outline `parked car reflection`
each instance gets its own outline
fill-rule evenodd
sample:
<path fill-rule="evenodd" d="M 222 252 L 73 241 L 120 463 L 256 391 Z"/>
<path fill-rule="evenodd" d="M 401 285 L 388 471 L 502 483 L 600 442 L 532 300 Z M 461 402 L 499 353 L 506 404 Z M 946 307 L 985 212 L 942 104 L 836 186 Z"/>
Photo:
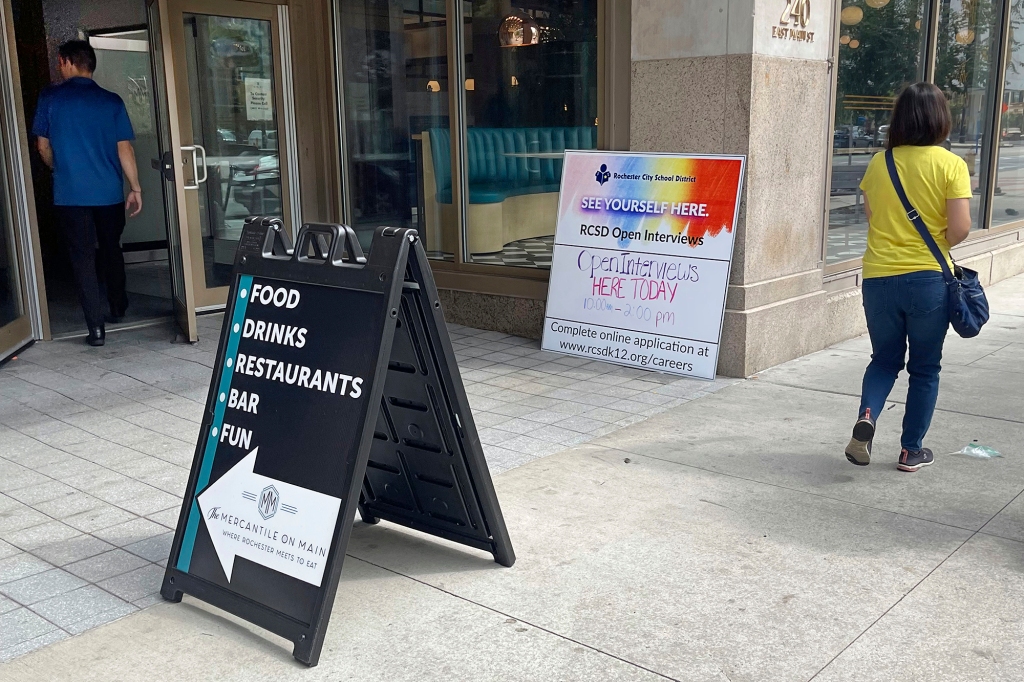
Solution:
<path fill-rule="evenodd" d="M 870 135 L 860 126 L 845 126 L 834 130 L 833 141 L 834 148 L 868 148 L 873 146 L 874 136 Z"/>
<path fill-rule="evenodd" d="M 247 140 L 250 145 L 262 150 L 274 150 L 278 149 L 278 139 L 276 130 L 263 130 L 257 129 L 249 133 Z"/>
<path fill-rule="evenodd" d="M 887 143 L 889 127 L 891 127 L 887 124 L 883 124 L 878 127 L 875 137 L 875 146 L 882 148 L 886 147 Z"/>

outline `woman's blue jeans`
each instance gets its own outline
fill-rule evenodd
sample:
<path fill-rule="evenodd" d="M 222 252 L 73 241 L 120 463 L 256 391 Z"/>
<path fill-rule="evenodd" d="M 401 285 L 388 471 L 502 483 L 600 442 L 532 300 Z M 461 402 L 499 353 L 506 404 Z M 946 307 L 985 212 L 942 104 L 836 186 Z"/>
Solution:
<path fill-rule="evenodd" d="M 872 348 L 872 358 L 863 378 L 860 416 L 870 407 L 871 419 L 878 419 L 900 371 L 906 366 L 909 374 L 909 384 L 901 442 L 902 447 L 912 451 L 920 449 L 931 422 L 938 394 L 942 349 L 948 326 L 947 289 L 941 272 L 920 271 L 902 275 L 865 279 L 863 283 L 863 301 Z"/>

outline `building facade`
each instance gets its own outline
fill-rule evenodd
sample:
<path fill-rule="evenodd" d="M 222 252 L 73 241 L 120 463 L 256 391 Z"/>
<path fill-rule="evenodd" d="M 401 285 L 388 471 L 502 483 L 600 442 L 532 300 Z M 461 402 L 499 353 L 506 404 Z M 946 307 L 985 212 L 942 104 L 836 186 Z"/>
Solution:
<path fill-rule="evenodd" d="M 380 225 L 414 227 L 423 237 L 450 321 L 529 336 L 541 335 L 563 154 L 566 148 L 744 154 L 748 160 L 720 354 L 719 373 L 740 377 L 863 332 L 859 268 L 867 231 L 858 185 L 870 155 L 883 147 L 893 98 L 907 82 L 932 80 L 949 96 L 955 127 L 945 145 L 967 161 L 975 190 L 973 235 L 953 253 L 989 283 L 1024 271 L 1024 140 L 1024 51 L 1014 39 L 1015 6 L 1007 0 L 731 0 L 129 0 L 1 0 L 0 39 L 0 357 L 28 342 L 84 332 L 52 207 L 52 185 L 27 133 L 39 91 L 57 79 L 54 47 L 69 38 L 89 39 L 98 53 L 97 81 L 125 99 L 135 131 L 146 210 L 130 222 L 124 238 L 131 302 L 127 324 L 175 314 L 185 338 L 197 337 L 196 315 L 222 307 L 240 225 L 249 214 L 276 215 L 291 229 L 310 221 L 346 222 L 366 246 Z"/>

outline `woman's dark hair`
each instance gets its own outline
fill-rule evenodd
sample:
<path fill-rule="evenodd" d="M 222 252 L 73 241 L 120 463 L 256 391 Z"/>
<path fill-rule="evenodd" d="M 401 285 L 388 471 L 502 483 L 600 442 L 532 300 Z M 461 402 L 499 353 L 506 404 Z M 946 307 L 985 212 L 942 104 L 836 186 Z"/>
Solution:
<path fill-rule="evenodd" d="M 951 129 L 951 116 L 947 100 L 939 88 L 930 83 L 919 82 L 906 87 L 895 101 L 887 137 L 887 148 L 892 149 L 902 145 L 923 146 L 937 145 L 947 138 Z"/>
<path fill-rule="evenodd" d="M 93 48 L 88 42 L 80 40 L 73 40 L 66 42 L 59 46 L 58 51 L 59 58 L 66 62 L 70 63 L 79 69 L 92 74 L 96 70 L 97 60 L 96 54 Z"/>

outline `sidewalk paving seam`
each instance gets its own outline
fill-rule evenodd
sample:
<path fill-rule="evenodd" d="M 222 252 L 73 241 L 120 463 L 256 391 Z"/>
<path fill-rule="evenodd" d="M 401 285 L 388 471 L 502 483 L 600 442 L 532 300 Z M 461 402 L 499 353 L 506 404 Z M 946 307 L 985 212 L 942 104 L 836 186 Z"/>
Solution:
<path fill-rule="evenodd" d="M 973 364 L 1007 348 L 1011 346 L 1016 345 L 1016 342 L 1007 342 L 1005 345 L 975 359 L 961 366 L 965 367 L 969 367 L 973 365 Z"/>
<path fill-rule="evenodd" d="M 74 402 L 85 405 L 85 403 L 54 388 L 33 382 L 21 377 L 17 377 L 22 381 L 55 393 Z M 31 364 L 44 370 L 56 373 L 77 381 L 81 379 L 63 370 L 66 368 L 53 369 L 28 360 L 25 364 Z M 190 398 L 160 388 L 147 383 L 148 387 L 161 391 L 165 395 L 177 397 L 192 402 L 201 407 L 205 408 L 205 402 L 201 403 Z M 212 372 L 212 368 L 189 359 L 171 355 L 159 350 L 153 350 L 157 353 L 169 358 L 198 365 L 208 369 Z M 132 402 L 171 416 L 181 418 L 180 416 L 162 409 L 137 400 L 132 400 Z M 103 368 L 105 372 L 136 381 L 140 381 L 128 374 L 112 369 Z M 101 390 L 112 395 L 122 395 L 119 393 L 99 386 Z M 14 397 L 13 399 L 25 406 L 32 407 Z M 87 362 L 87 364 L 94 366 L 98 363 Z M 90 407 L 93 411 L 101 413 L 103 412 Z M 52 415 L 46 415 L 51 417 L 57 419 Z"/>
<path fill-rule="evenodd" d="M 971 540 L 978 535 L 983 534 L 980 530 L 974 532 L 905 593 L 894 603 L 881 614 L 875 620 L 844 647 L 806 682 L 811 682 L 829 667 L 836 660 L 879 622 L 883 618 L 895 608 L 909 595 L 915 590 Z M 982 528 L 989 523 L 1020 497 L 1024 491 L 1015 496 L 986 521 Z"/>
<path fill-rule="evenodd" d="M 133 568 L 117 574 L 105 577 L 101 580 L 94 581 L 86 580 L 87 585 L 92 586 L 117 599 L 133 605 L 133 603 L 112 592 L 99 583 L 110 579 L 122 576 L 150 565 L 154 565 L 160 567 L 162 571 L 164 567 L 155 562 L 140 556 L 121 547 L 121 549 L 146 562 L 140 567 Z M 11 596 L 5 595 L 7 598 L 20 607 L 28 610 L 54 627 L 70 636 L 75 634 L 58 625 L 30 605 L 23 603 Z M 50 520 L 31 526 L 20 530 L 29 530 L 50 522 L 65 523 L 62 519 L 57 518 L 33 506 L 32 508 Z M 120 525 L 125 521 L 119 521 L 111 526 L 97 529 L 90 532 L 79 531 L 81 535 L 102 541 L 95 533 Z M 36 550 L 46 548 L 47 544 L 32 550 L 24 549 L 16 545 L 12 545 L 22 552 L 28 555 L 44 561 L 48 561 L 36 553 Z M 54 478 L 44 473 L 36 472 L 52 481 L 62 483 L 72 488 L 82 494 L 91 495 L 91 494 L 76 487 Z M 129 510 L 112 503 L 104 501 L 105 503 L 135 516 L 136 518 L 148 520 L 146 516 L 134 513 Z M 18 429 L 14 428 L 11 429 L 34 441 L 42 443 L 33 436 L 24 433 Z M 73 457 L 81 457 L 56 446 L 49 446 Z M 66 571 L 66 566 L 54 566 L 51 570 L 57 570 Z M 156 490 L 160 490 L 143 481 L 138 481 L 147 485 Z M 171 532 L 172 528 L 166 531 Z"/>
<path fill-rule="evenodd" d="M 37 612 L 31 608 L 31 606 L 25 604 L 7 595 L 3 595 L 5 598 L 18 605 L 18 607 L 26 609 L 58 630 L 70 636 L 72 636 L 70 632 L 55 623 L 50 619 L 44 615 Z M 0 665 L 2 665 L 4 661 L 0 658 Z M 44 635 L 49 633 L 41 633 Z"/>
<path fill-rule="evenodd" d="M 849 393 L 805 386 L 801 386 L 770 379 L 760 379 L 758 380 L 778 386 L 832 395 L 857 398 L 860 394 Z M 952 410 L 936 406 L 935 412 L 942 412 L 985 419 L 1001 421 L 1013 424 L 1024 424 L 1024 419 L 1020 420 L 1009 419 L 1009 418 Z M 894 399 L 890 397 L 886 402 L 892 402 L 898 404 L 905 405 L 905 401 Z"/>
<path fill-rule="evenodd" d="M 51 391 L 75 403 L 86 406 L 88 410 L 97 414 L 106 414 L 103 410 L 99 410 L 90 406 L 86 403 L 73 397 L 67 395 L 58 390 L 39 384 L 31 382 L 23 378 L 18 377 L 21 381 L 43 389 Z M 71 427 L 85 431 L 82 427 L 72 423 L 65 421 L 58 416 L 40 411 L 33 407 L 28 403 L 23 402 L 15 398 L 12 399 L 28 409 L 31 409 L 44 415 L 49 418 Z M 162 413 L 186 421 L 192 421 L 174 414 L 140 401 L 132 400 L 133 403 L 146 407 L 147 409 Z M 158 432 L 159 435 L 176 440 L 184 444 L 191 445 L 192 441 L 184 441 L 177 437 Z M 116 416 L 108 415 L 109 416 L 131 426 L 138 426 L 138 425 Z M 173 396 L 187 400 L 191 400 L 189 398 L 165 391 L 162 392 L 166 395 Z M 130 379 L 134 379 L 128 375 L 117 372 L 110 372 Z M 104 389 L 101 389 L 112 395 L 116 395 L 120 396 L 122 394 Z M 57 372 L 74 380 L 75 377 L 61 372 Z M 201 425 L 196 422 L 191 422 L 196 425 L 197 433 Z M 148 387 L 163 390 L 148 384 L 147 384 Z M 17 427 L 8 427 L 17 430 Z M 205 404 L 201 405 L 205 408 Z M 86 431 L 92 435 L 96 435 Z M 100 436 L 95 437 L 100 438 Z"/>
<path fill-rule="evenodd" d="M 120 549 L 145 562 L 143 565 L 122 572 L 107 576 L 99 580 L 94 581 L 90 580 L 85 581 L 88 586 L 93 586 L 114 597 L 120 600 L 131 604 L 131 602 L 112 592 L 99 583 L 128 574 L 150 565 L 154 565 L 164 570 L 164 567 L 158 563 L 150 560 L 122 547 L 115 548 Z M 19 606 L 27 609 L 36 615 L 45 620 L 58 629 L 74 637 L 74 635 L 65 629 L 58 625 L 42 614 L 37 612 L 31 605 L 23 603 L 14 597 L 6 594 L 2 595 Z M 46 548 L 48 544 L 34 549 L 24 549 L 16 545 L 11 545 L 17 548 L 20 552 L 24 553 L 43 561 L 50 563 L 47 559 L 37 554 L 37 550 Z M 103 540 L 94 534 L 98 532 L 126 523 L 122 521 L 116 523 L 111 526 L 98 529 L 94 531 L 90 532 L 79 531 L 80 535 L 92 538 L 103 542 Z M 20 530 L 28 530 L 52 522 L 64 523 L 61 519 L 56 518 L 40 510 L 36 509 L 36 511 L 50 519 L 34 526 L 30 526 Z M 40 572 L 44 573 L 50 570 L 57 570 L 67 572 L 67 565 L 61 566 L 51 564 L 52 568 Z M 138 518 L 144 519 L 148 520 L 147 517 L 136 514 L 120 507 L 117 508 L 132 514 Z M 167 529 L 166 532 L 172 532 L 172 529 Z M 110 503 L 106 503 L 112 506 L 117 506 Z M 86 560 L 93 557 L 86 557 Z M 28 578 L 34 576 L 25 576 Z M 45 473 L 40 475 L 46 476 Z M 84 491 L 78 490 L 86 494 Z M 106 550 L 109 552 L 114 550 Z M 51 480 L 57 480 L 51 478 Z M 102 554 L 107 552 L 102 552 Z"/>
<path fill-rule="evenodd" d="M 165 357 L 174 359 L 174 360 L 187 362 L 210 370 L 212 376 L 214 368 L 212 364 L 208 365 L 190 358 L 171 354 L 166 352 L 166 351 L 153 348 L 153 351 Z M 219 348 L 220 336 L 220 332 L 218 331 L 216 335 Z M 175 344 L 169 341 L 169 345 L 186 345 L 184 344 Z M 189 343 L 190 347 L 195 348 L 196 344 Z M 201 403 L 204 407 L 205 407 L 205 403 Z M 130 375 L 122 375 L 126 377 Z"/>
<path fill-rule="evenodd" d="M 1024 544 L 1024 540 L 1008 538 L 983 531 L 984 527 L 1003 510 L 1006 506 L 987 520 L 977 529 L 962 527 L 932 519 L 923 518 L 900 512 L 868 505 L 811 491 L 781 485 L 706 468 L 695 465 L 662 458 L 646 454 L 640 454 L 592 442 L 587 444 L 607 450 L 616 452 L 630 458 L 641 457 L 665 463 L 681 466 L 707 473 L 713 474 L 788 491 L 813 496 L 818 498 L 850 505 L 879 512 L 891 514 L 970 533 L 984 535 L 1012 541 Z M 1006 504 L 1008 505 L 1024 493 L 1023 488 Z"/>
<path fill-rule="evenodd" d="M 27 433 L 16 427 L 7 427 L 25 437 L 34 441 L 46 447 L 52 448 L 72 457 L 88 462 L 93 465 L 114 473 L 124 476 L 122 472 L 108 466 L 94 462 L 67 450 L 63 446 L 55 445 L 50 445 Z M 57 482 L 72 488 L 78 492 L 95 497 L 93 494 L 85 490 L 82 490 L 69 483 L 53 477 L 45 473 L 32 469 L 32 471 L 51 480 L 52 481 Z M 134 481 L 150 488 L 155 491 L 163 493 L 167 492 L 141 479 L 133 477 L 129 477 Z M 138 517 L 145 518 L 146 515 L 133 512 L 116 504 L 103 500 L 104 503 L 108 504 Z M 111 444 L 112 445 L 118 445 L 104 438 L 90 434 L 98 439 Z M 48 516 L 50 516 L 43 511 L 36 509 L 35 505 L 26 505 L 30 506 L 41 514 Z M 183 469 L 185 468 L 162 459 L 171 466 L 177 466 Z M 50 517 L 54 520 L 64 522 L 60 519 Z M 129 449 L 134 450 L 128 446 L 121 446 Z M 146 454 L 135 450 L 140 454 L 144 455 Z M 76 426 L 72 424 L 67 424 L 70 426 Z M 146 455 L 147 456 L 156 457 L 151 455 Z M 66 422 L 61 422 L 66 424 Z M 157 457 L 156 459 L 161 459 Z"/>
<path fill-rule="evenodd" d="M 567 636 L 482 603 L 478 602 L 425 581 L 346 552 L 346 556 L 395 575 L 411 580 L 424 586 L 504 617 L 509 618 L 566 641 L 619 661 L 672 682 L 683 682 L 677 678 L 674 678 L 642 665 L 573 638 Z M 728 675 L 722 672 L 728 680 Z"/>

